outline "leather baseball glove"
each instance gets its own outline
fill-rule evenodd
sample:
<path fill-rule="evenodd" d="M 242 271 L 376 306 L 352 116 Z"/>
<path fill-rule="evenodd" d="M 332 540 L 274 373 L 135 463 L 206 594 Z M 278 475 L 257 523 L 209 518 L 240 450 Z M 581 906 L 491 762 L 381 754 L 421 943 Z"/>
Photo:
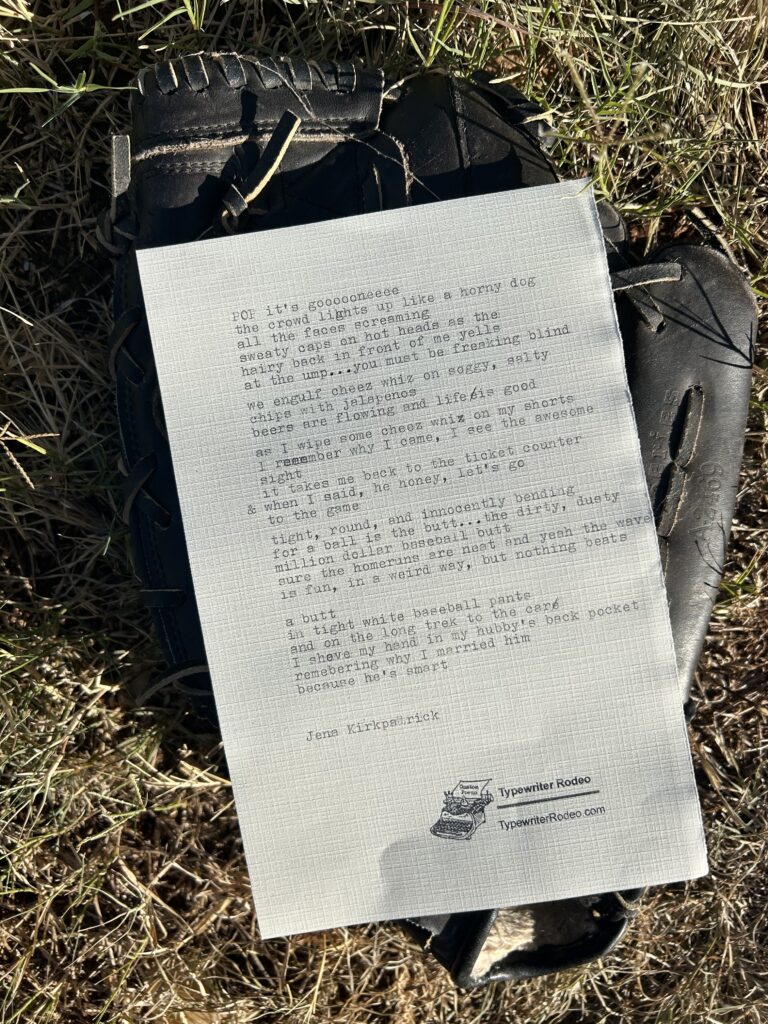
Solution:
<path fill-rule="evenodd" d="M 140 73 L 132 95 L 130 135 L 113 139 L 113 203 L 101 225 L 102 242 L 117 259 L 110 361 L 115 377 L 125 479 L 124 516 L 130 528 L 135 571 L 170 668 L 162 683 L 188 696 L 198 713 L 216 721 L 155 369 L 134 254 L 137 248 L 180 243 L 227 232 L 256 231 L 475 194 L 540 185 L 558 180 L 544 142 L 547 123 L 542 111 L 517 92 L 480 74 L 468 81 L 433 72 L 390 83 L 381 71 L 322 61 L 252 59 L 232 54 L 194 54 L 159 64 Z M 624 223 L 610 204 L 601 204 L 601 217 L 625 348 L 626 363 L 665 572 L 683 703 L 691 713 L 690 689 L 720 581 L 735 503 L 750 387 L 751 350 L 757 317 L 751 293 L 740 271 L 720 252 L 704 246 L 672 245 L 637 263 L 630 255 Z M 523 907 L 406 921 L 461 986 L 548 973 L 600 957 L 619 940 L 642 893 L 635 890 Z"/>

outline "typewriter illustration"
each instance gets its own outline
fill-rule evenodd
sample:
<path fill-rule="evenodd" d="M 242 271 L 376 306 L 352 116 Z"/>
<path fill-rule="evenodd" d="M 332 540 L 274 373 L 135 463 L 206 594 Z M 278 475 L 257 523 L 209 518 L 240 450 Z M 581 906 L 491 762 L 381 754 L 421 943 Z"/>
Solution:
<path fill-rule="evenodd" d="M 491 780 L 462 780 L 451 791 L 444 791 L 444 802 L 439 819 L 429 829 L 434 836 L 441 838 L 469 840 L 485 820 L 485 807 L 494 800 L 492 794 L 485 790 Z"/>

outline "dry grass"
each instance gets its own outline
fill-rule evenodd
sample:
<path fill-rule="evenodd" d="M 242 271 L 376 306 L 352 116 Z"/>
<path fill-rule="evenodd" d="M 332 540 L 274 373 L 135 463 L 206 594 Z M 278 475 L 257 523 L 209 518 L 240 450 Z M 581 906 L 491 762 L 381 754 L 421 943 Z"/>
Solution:
<path fill-rule="evenodd" d="M 766 115 L 768 9 L 761 0 L 651 0 L 642 4 L 571 0 L 560 3 L 359 2 L 174 3 L 154 0 L 132 13 L 107 0 L 0 1 L 4 121 L 0 198 L 5 227 L 1 260 L 4 381 L 0 384 L 4 585 L 0 749 L 3 794 L 0 842 L 0 1021 L 10 1022 L 224 1024 L 249 1021 L 430 1022 L 759 1022 L 766 1014 L 766 693 L 766 411 L 765 348 L 755 376 L 754 402 L 730 561 L 699 674 L 700 711 L 692 735 L 713 867 L 708 879 L 654 892 L 620 949 L 596 966 L 544 980 L 461 995 L 395 926 L 370 926 L 262 944 L 257 935 L 235 816 L 216 737 L 202 733 L 169 696 L 149 695 L 160 661 L 129 570 L 126 533 L 117 515 L 116 426 L 105 358 L 111 266 L 95 247 L 95 216 L 106 200 L 108 132 L 126 126 L 126 84 L 136 69 L 164 56 L 207 48 L 357 57 L 399 72 L 432 63 L 462 69 L 487 65 L 554 109 L 559 157 L 576 172 L 590 169 L 633 221 L 638 244 L 713 232 L 732 249 L 766 298 L 768 262 Z"/>

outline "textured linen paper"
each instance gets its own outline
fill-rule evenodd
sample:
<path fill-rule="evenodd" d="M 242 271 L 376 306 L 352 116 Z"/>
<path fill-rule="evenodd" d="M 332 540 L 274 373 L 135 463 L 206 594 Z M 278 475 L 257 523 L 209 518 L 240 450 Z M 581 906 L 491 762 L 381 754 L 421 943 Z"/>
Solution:
<path fill-rule="evenodd" d="M 139 252 L 139 263 L 200 614 L 262 936 L 273 936 L 383 919 L 528 903 L 687 879 L 706 872 L 706 855 L 677 678 L 661 568 L 594 199 L 586 181 L 565 183 Z"/>

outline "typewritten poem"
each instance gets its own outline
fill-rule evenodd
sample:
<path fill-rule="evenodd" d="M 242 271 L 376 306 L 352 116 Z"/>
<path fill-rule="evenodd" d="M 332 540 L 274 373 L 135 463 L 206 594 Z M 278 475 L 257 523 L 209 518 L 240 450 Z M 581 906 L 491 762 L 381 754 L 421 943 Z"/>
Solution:
<path fill-rule="evenodd" d="M 289 296 L 229 312 L 232 368 L 242 392 L 242 422 L 258 467 L 258 484 L 242 512 L 249 525 L 266 531 L 271 549 L 270 588 L 281 609 L 288 668 L 295 694 L 303 697 L 400 678 L 434 676 L 465 656 L 506 647 L 526 647 L 558 631 L 637 614 L 641 604 L 635 599 L 580 605 L 567 595 L 514 583 L 543 559 L 567 563 L 604 546 L 623 546 L 648 515 L 625 517 L 617 484 L 583 492 L 567 470 L 589 430 L 597 406 L 588 380 L 561 387 L 571 345 L 578 344 L 579 323 L 551 320 L 536 310 L 536 276 L 520 274 L 499 280 L 417 292 L 398 285 L 294 300 Z M 399 586 L 400 602 L 377 608 L 374 595 L 380 586 Z M 441 597 L 434 601 L 408 599 L 419 579 Z"/>

